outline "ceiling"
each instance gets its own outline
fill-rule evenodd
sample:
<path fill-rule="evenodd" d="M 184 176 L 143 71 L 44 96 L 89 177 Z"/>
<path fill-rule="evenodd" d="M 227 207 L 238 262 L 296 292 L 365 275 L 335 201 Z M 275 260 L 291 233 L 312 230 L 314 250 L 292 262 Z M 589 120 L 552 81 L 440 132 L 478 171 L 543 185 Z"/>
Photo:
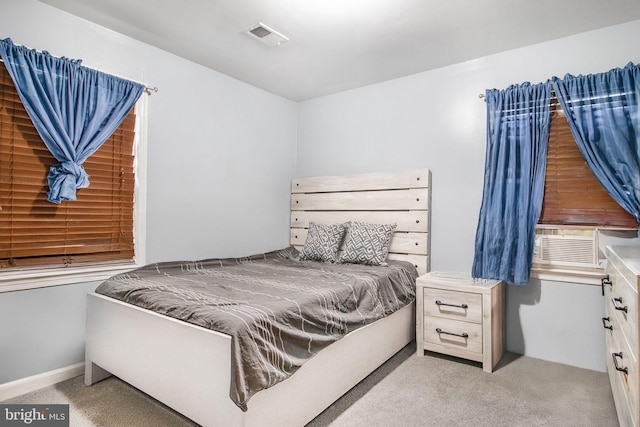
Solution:
<path fill-rule="evenodd" d="M 640 19 L 640 0 L 312 0 L 39 0 L 45 3 L 271 92 L 295 101 L 301 101 L 416 73 L 516 48 L 629 21 Z M 291 40 L 279 46 L 269 47 L 245 33 L 260 21 Z"/>

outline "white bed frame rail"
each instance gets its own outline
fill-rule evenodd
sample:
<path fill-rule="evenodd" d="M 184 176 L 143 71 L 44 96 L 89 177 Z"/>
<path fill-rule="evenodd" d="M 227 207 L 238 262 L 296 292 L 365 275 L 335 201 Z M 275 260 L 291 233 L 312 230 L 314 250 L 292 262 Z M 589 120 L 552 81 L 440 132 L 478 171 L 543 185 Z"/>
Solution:
<path fill-rule="evenodd" d="M 392 315 L 352 332 L 336 343 L 326 348 L 304 364 L 292 377 L 268 389 L 258 392 L 248 401 L 248 412 L 242 412 L 229 397 L 231 356 L 230 336 L 162 316 L 91 292 L 88 297 L 85 384 L 90 385 L 111 375 L 116 376 L 203 426 L 273 427 L 304 426 L 413 339 L 415 331 L 415 304 L 408 305 Z"/>

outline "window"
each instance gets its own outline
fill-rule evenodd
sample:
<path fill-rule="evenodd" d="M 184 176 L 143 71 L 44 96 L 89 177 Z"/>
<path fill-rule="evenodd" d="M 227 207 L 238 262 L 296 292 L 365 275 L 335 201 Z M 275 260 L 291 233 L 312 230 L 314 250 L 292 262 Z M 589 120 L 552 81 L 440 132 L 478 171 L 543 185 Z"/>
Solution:
<path fill-rule="evenodd" d="M 60 271 L 81 268 L 93 271 L 109 270 L 105 277 L 113 274 L 113 270 L 127 264 L 132 268 L 135 258 L 134 238 L 135 164 L 136 114 L 134 108 L 113 135 L 83 164 L 92 184 L 87 188 L 78 190 L 76 201 L 54 204 L 47 201 L 47 177 L 49 166 L 57 162 L 43 143 L 23 107 L 12 80 L 4 67 L 0 67 L 0 277 L 0 291 L 7 290 L 1 279 L 23 277 L 35 274 L 41 284 L 43 276 L 58 275 L 61 283 L 69 283 L 68 278 L 60 278 Z M 85 270 L 80 281 L 87 281 L 94 277 L 87 275 Z"/>
<path fill-rule="evenodd" d="M 625 230 L 634 230 L 626 232 L 629 238 L 637 236 L 635 218 L 621 207 L 606 191 L 591 172 L 583 158 L 573 137 L 564 113 L 556 98 L 552 98 L 550 127 L 543 206 L 536 235 L 536 242 L 532 272 L 533 277 L 561 280 L 598 283 L 603 273 L 602 263 L 604 260 L 600 249 L 601 233 L 625 235 Z"/>
<path fill-rule="evenodd" d="M 564 112 L 555 98 L 552 98 L 551 114 L 545 183 L 544 201 L 539 224 L 550 224 L 595 227 L 607 227 L 636 228 L 635 218 L 621 207 L 608 193 L 597 180 L 590 170 L 583 158 L 573 137 Z"/>

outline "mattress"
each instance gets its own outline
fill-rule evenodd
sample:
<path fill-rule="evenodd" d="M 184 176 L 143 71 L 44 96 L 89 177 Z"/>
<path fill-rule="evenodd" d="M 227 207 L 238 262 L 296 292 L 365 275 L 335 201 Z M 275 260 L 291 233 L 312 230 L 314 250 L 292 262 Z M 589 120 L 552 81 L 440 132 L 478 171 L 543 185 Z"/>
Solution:
<path fill-rule="evenodd" d="M 97 293 L 180 320 L 230 335 L 232 350 L 230 397 L 243 411 L 252 395 L 289 377 L 307 360 L 324 348 L 350 332 L 388 315 L 415 300 L 415 280 L 418 274 L 414 266 L 407 262 L 389 260 L 386 267 L 351 264 L 332 264 L 313 261 L 299 261 L 297 249 L 290 247 L 248 257 L 155 263 L 109 278 L 96 289 Z"/>

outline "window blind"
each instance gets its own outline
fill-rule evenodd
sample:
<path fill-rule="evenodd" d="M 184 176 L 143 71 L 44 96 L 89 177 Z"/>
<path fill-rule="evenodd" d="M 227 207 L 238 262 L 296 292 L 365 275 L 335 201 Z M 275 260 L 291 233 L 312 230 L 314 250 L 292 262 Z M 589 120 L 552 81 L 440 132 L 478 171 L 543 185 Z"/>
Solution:
<path fill-rule="evenodd" d="M 551 117 L 543 205 L 540 224 L 634 228 L 638 227 L 634 217 L 626 211 L 614 200 L 597 180 L 590 170 L 583 158 L 574 139 L 562 108 L 554 97 L 551 104 Z"/>
<path fill-rule="evenodd" d="M 47 201 L 47 174 L 51 165 L 58 163 L 45 146 L 34 127 L 21 102 L 14 85 L 4 66 L 0 66 L 0 268 L 19 267 L 66 266 L 74 264 L 134 261 L 133 219 L 135 175 L 134 164 L 135 108 L 131 111 L 119 128 L 83 165 L 90 178 L 90 187 L 77 191 L 77 200 L 56 205 Z"/>

